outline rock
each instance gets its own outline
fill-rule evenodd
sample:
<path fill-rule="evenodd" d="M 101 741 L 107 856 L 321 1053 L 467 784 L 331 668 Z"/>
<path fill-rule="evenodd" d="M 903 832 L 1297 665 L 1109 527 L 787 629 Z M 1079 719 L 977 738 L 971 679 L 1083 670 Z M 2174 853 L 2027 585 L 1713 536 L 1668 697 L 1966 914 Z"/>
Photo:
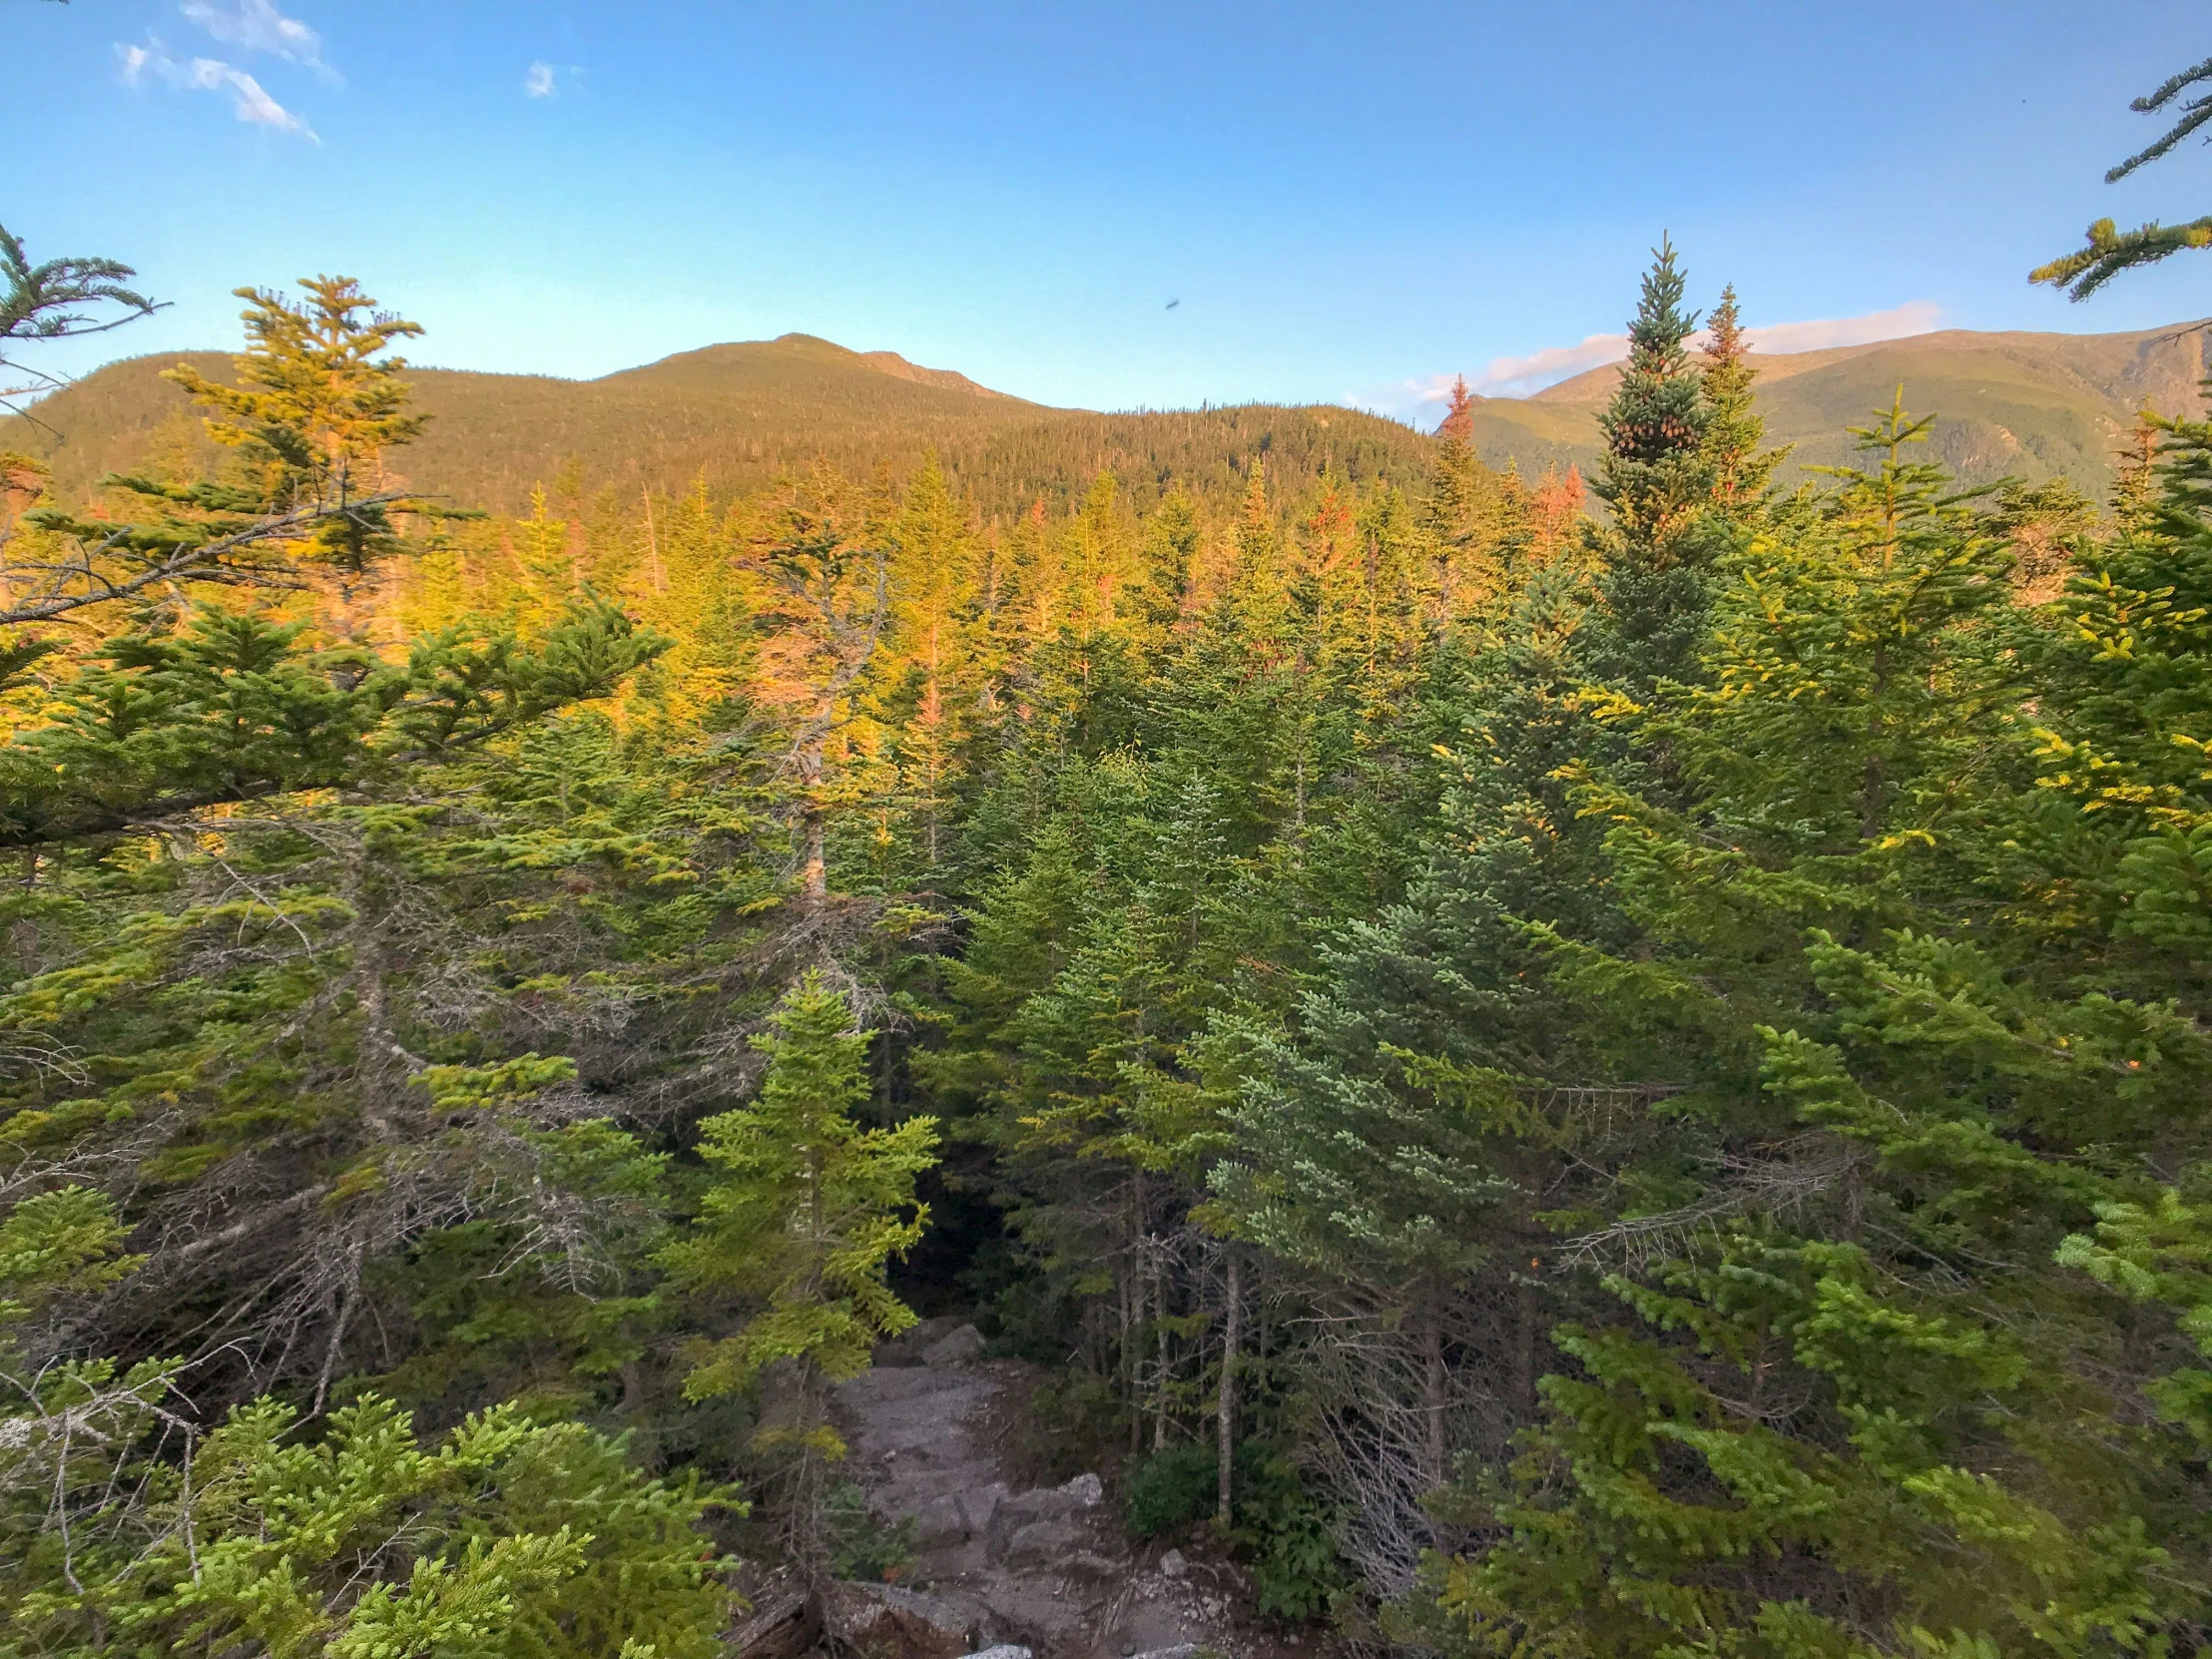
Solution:
<path fill-rule="evenodd" d="M 1001 1644 L 977 1650 L 969 1659 L 1033 1659 L 1032 1652 L 1028 1647 L 1011 1644 Z"/>
<path fill-rule="evenodd" d="M 1083 1602 L 1061 1596 L 1046 1588 L 1037 1578 L 1026 1576 L 992 1575 L 981 1589 L 985 1607 L 1003 1633 L 1054 1652 L 1091 1636 L 1089 1607 Z"/>
<path fill-rule="evenodd" d="M 1086 1472 L 1075 1477 L 1055 1489 L 1070 1498 L 1078 1507 L 1085 1508 L 1095 1507 L 1103 1498 L 1103 1489 L 1100 1476 L 1093 1472 Z"/>
<path fill-rule="evenodd" d="M 795 1590 L 762 1599 L 750 1618 L 736 1631 L 727 1650 L 732 1659 L 799 1659 L 814 1643 L 806 1596 Z"/>
<path fill-rule="evenodd" d="M 1188 1571 L 1188 1561 L 1180 1550 L 1171 1548 L 1163 1554 L 1158 1563 L 1158 1570 L 1169 1579 L 1180 1579 L 1185 1577 Z"/>
<path fill-rule="evenodd" d="M 915 1515 L 914 1545 L 917 1550 L 928 1551 L 953 1547 L 965 1542 L 971 1534 L 971 1529 L 957 1495 L 947 1494 L 923 1505 Z"/>
<path fill-rule="evenodd" d="M 1009 1567 L 1048 1566 L 1075 1552 L 1083 1539 L 1076 1528 L 1063 1520 L 1042 1519 L 1029 1522 L 1012 1533 L 1000 1558 Z"/>
<path fill-rule="evenodd" d="M 922 1353 L 923 1363 L 932 1368 L 950 1367 L 970 1364 L 981 1358 L 984 1350 L 984 1340 L 973 1325 L 963 1325 L 928 1346 Z"/>
<path fill-rule="evenodd" d="M 842 1583 L 834 1585 L 825 1598 L 824 1634 L 857 1659 L 963 1659 L 970 1649 L 970 1622 L 957 1608 L 937 1598 L 888 1586 Z"/>
<path fill-rule="evenodd" d="M 1200 1651 L 1200 1643 L 1183 1643 L 1163 1648 L 1150 1650 L 1142 1654 L 1133 1656 L 1133 1659 L 1193 1659 Z"/>
<path fill-rule="evenodd" d="M 1073 1496 L 1061 1488 L 1034 1490 L 1001 1498 L 991 1513 L 985 1532 L 986 1557 L 993 1561 L 1002 1559 L 1016 1533 L 1034 1522 L 1063 1520 L 1077 1512 L 1080 1506 Z"/>
<path fill-rule="evenodd" d="M 986 1536 L 998 1505 L 1010 1496 L 1009 1489 L 1000 1481 L 959 1493 L 957 1499 L 969 1537 Z"/>
<path fill-rule="evenodd" d="M 962 1324 L 957 1318 L 940 1316 L 920 1322 L 895 1338 L 875 1346 L 872 1362 L 873 1366 L 893 1368 L 917 1367 L 923 1364 L 923 1351 Z"/>

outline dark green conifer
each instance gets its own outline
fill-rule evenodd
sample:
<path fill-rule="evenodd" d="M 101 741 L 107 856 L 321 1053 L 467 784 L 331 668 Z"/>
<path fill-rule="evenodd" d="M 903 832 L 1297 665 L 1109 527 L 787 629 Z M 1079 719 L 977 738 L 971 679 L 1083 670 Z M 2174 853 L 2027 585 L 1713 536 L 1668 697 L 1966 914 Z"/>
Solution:
<path fill-rule="evenodd" d="M 1598 419 L 1606 448 L 1591 488 L 1610 508 L 1611 523 L 1591 531 L 1592 549 L 1600 563 L 1604 624 L 1593 639 L 1592 668 L 1639 691 L 1656 680 L 1686 673 L 1706 614 L 1703 570 L 1711 551 L 1698 531 L 1714 487 L 1714 461 L 1706 446 L 1711 412 L 1685 342 L 1698 324 L 1697 314 L 1682 307 L 1685 281 L 1671 244 L 1664 241 L 1644 278 L 1637 312 L 1629 325 L 1629 354 L 1613 397 Z"/>

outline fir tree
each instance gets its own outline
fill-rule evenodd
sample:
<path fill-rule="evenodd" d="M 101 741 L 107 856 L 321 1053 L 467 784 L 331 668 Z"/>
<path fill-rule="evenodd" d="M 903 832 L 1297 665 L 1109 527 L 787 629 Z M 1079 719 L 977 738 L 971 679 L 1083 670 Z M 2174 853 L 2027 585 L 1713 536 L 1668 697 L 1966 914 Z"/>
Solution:
<path fill-rule="evenodd" d="M 124 284 L 137 275 L 131 267 L 107 258 L 59 259 L 32 266 L 20 240 L 0 226 L 0 276 L 5 276 L 8 288 L 0 297 L 0 352 L 25 342 L 72 338 L 110 330 L 164 307 Z M 0 353 L 0 374 L 26 376 L 23 385 L 0 385 L 0 411 L 22 413 L 14 399 L 50 389 L 62 383 L 34 366 Z M 118 306 L 116 313 L 96 308 Z"/>
<path fill-rule="evenodd" d="M 1711 553 L 1698 531 L 1714 485 L 1714 462 L 1706 444 L 1711 412 L 1699 373 L 1684 345 L 1699 319 L 1681 307 L 1685 284 L 1671 244 L 1663 243 L 1643 280 L 1637 312 L 1629 324 L 1629 354 L 1613 397 L 1598 419 L 1606 450 L 1591 489 L 1610 507 L 1611 524 L 1592 532 L 1593 551 L 1604 567 L 1599 579 L 1607 625 L 1596 642 L 1601 673 L 1639 687 L 1687 671 L 1706 617 L 1703 569 Z"/>
<path fill-rule="evenodd" d="M 846 999 L 812 972 L 785 996 L 754 1046 L 769 1060 L 756 1103 L 708 1119 L 699 1150 L 714 1175 L 691 1231 L 668 1247 L 662 1259 L 681 1286 L 732 1293 L 740 1300 L 742 1327 L 736 1335 L 702 1346 L 684 1385 L 688 1396 L 702 1398 L 750 1387 L 769 1366 L 788 1361 L 796 1375 L 795 1397 L 769 1415 L 756 1444 L 795 1454 L 798 1476 L 787 1514 L 793 1547 L 810 1567 L 819 1567 L 824 1464 L 842 1460 L 845 1447 L 827 1416 L 827 1386 L 867 1369 L 873 1344 L 910 1328 L 916 1318 L 886 1286 L 887 1264 L 913 1247 L 928 1224 L 928 1207 L 914 1202 L 915 1179 L 936 1162 L 937 1120 L 915 1116 L 889 1129 L 861 1129 L 851 1115 L 867 1092 L 863 1060 L 869 1037 L 854 1030 Z"/>
<path fill-rule="evenodd" d="M 165 372 L 200 404 L 218 411 L 205 422 L 209 436 L 239 452 L 239 465 L 221 482 L 172 483 L 137 475 L 103 480 L 161 516 L 148 523 L 119 525 L 49 507 L 25 516 L 28 526 L 74 547 L 74 557 L 46 564 L 28 582 L 18 582 L 0 623 L 45 621 L 90 606 L 200 585 L 290 588 L 305 578 L 333 583 L 336 632 L 349 643 L 365 644 L 377 565 L 401 549 L 394 513 L 440 518 L 454 513 L 385 486 L 382 452 L 417 435 L 428 417 L 407 412 L 403 359 L 385 354 L 393 341 L 421 333 L 420 326 L 378 311 L 350 277 L 317 277 L 299 305 L 270 290 L 246 289 L 248 348 L 234 360 L 239 386 L 213 381 L 188 363 Z"/>
<path fill-rule="evenodd" d="M 278 292 L 243 287 L 248 348 L 235 362 L 239 385 L 216 382 L 188 363 L 165 372 L 198 402 L 216 411 L 208 429 L 217 442 L 244 450 L 268 501 L 296 508 L 310 504 L 322 514 L 310 544 L 313 555 L 346 576 L 358 577 L 390 547 L 389 504 L 373 499 L 384 487 L 382 452 L 419 434 L 428 417 L 406 411 L 405 360 L 389 353 L 393 342 L 421 334 L 421 326 L 377 309 L 353 278 L 320 276 L 302 280 L 305 298 L 295 305 Z"/>
<path fill-rule="evenodd" d="M 2152 222 L 2126 234 L 2118 232 L 2112 219 L 2099 219 L 2088 228 L 2085 248 L 2041 266 L 2029 274 L 2030 282 L 2046 282 L 2066 289 L 2071 300 L 2081 301 L 2124 272 L 2163 261 L 2178 253 L 2212 247 L 2212 215 L 2178 226 L 2165 226 Z M 2180 114 L 2168 131 L 2145 149 L 2106 172 L 2105 183 L 2115 183 L 2167 155 L 2212 119 L 2212 96 L 2199 96 L 2180 105 Z M 2174 75 L 2152 93 L 2134 100 L 2129 107 L 2136 113 L 2151 114 L 2167 110 L 2184 91 L 2212 81 L 2212 58 Z"/>
<path fill-rule="evenodd" d="M 823 467 L 780 491 L 744 552 L 751 591 L 744 597 L 755 642 L 749 691 L 753 703 L 774 720 L 784 751 L 776 760 L 772 793 L 796 820 L 799 891 L 806 904 L 820 906 L 828 897 L 830 823 L 866 798 L 869 781 L 861 761 L 873 745 L 858 695 L 891 619 L 887 550 L 867 532 L 862 505 L 844 481 Z"/>
<path fill-rule="evenodd" d="M 1689 1080 L 1670 1153 L 1713 1172 L 1697 1180 L 1652 1161 L 1624 1192 L 1652 1195 L 1570 1245 L 1633 1318 L 1593 1310 L 1553 1335 L 1571 1364 L 1543 1382 L 1547 1419 L 1509 1481 L 1473 1479 L 1473 1507 L 1498 1541 L 1437 1575 L 1443 1603 L 1474 1650 L 1783 1654 L 2160 1651 L 2203 1617 L 2201 1540 L 2190 1526 L 2198 1353 L 2140 1328 L 2125 1296 L 2185 1320 L 2197 1294 L 2185 1239 L 2192 1193 L 2147 1176 L 2152 1139 L 2175 1170 L 2194 1171 L 2206 1121 L 2196 971 L 2155 917 L 2194 913 L 2189 881 L 2142 836 L 2160 793 L 2125 771 L 2137 717 L 2097 695 L 2048 701 L 2055 687 L 2134 675 L 2145 653 L 2100 647 L 2098 621 L 2131 628 L 2153 563 L 2167 592 L 2193 560 L 2186 461 L 2167 474 L 2168 536 L 2122 541 L 2115 564 L 2077 577 L 2078 622 L 2007 615 L 2006 552 L 1934 468 L 1905 458 L 1923 428 L 1896 411 L 1864 436 L 1879 465 L 1852 472 L 1818 519 L 1737 552 L 1723 571 L 1704 687 L 1688 694 L 1666 735 L 1698 793 L 1682 812 L 1588 777 L 1580 809 L 1610 823 L 1607 848 L 1641 938 L 1609 949 L 1547 926 L 1556 984 L 1598 1030 Z M 2090 1445 L 2072 1425 L 2115 1420 L 2133 1398 L 2161 1402 L 2141 1430 Z M 2021 679 L 2050 650 L 2076 661 L 2061 677 Z"/>
<path fill-rule="evenodd" d="M 1787 457 L 1788 449 L 1762 449 L 1766 425 L 1757 412 L 1753 391 L 1758 371 L 1748 362 L 1749 350 L 1740 322 L 1734 286 L 1727 286 L 1708 321 L 1708 338 L 1702 353 L 1700 388 L 1704 414 L 1703 451 L 1710 472 L 1709 511 L 1726 521 L 1739 522 L 1754 514 L 1764 503 L 1774 473 Z"/>
<path fill-rule="evenodd" d="M 1593 489 L 1612 509 L 1616 540 L 1607 547 L 1617 563 L 1655 574 L 1671 569 L 1680 559 L 1679 538 L 1705 502 L 1711 484 L 1703 445 L 1710 416 L 1704 404 L 1701 377 L 1683 343 L 1698 325 L 1698 314 L 1681 308 L 1686 282 L 1670 243 L 1663 243 L 1643 280 L 1637 311 L 1628 326 L 1629 353 L 1614 395 L 1598 420 L 1607 451 Z"/>

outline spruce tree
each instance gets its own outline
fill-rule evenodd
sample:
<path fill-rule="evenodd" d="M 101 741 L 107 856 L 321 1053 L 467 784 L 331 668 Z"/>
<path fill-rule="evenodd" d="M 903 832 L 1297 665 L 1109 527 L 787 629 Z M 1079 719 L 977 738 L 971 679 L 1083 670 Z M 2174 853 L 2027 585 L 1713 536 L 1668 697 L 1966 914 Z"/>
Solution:
<path fill-rule="evenodd" d="M 1610 825 L 1606 846 L 1640 936 L 1610 948 L 1547 926 L 1554 985 L 1611 1043 L 1668 1062 L 1682 1083 L 1670 1136 L 1620 1175 L 1623 1204 L 1555 1251 L 1617 1299 L 1554 1332 L 1567 1363 L 1542 1384 L 1547 1416 L 1509 1480 L 1471 1479 L 1468 1508 L 1495 1540 L 1435 1579 L 1472 1650 L 1797 1655 L 2162 1652 L 2192 1639 L 2205 1615 L 2198 1307 L 2194 1219 L 2211 1102 L 2194 948 L 2203 889 L 2189 848 L 2201 793 L 2170 740 L 2198 699 L 2191 624 L 2150 594 L 2186 594 L 2204 541 L 2187 445 L 2166 472 L 2163 532 L 2125 534 L 2041 614 L 2010 611 L 2006 553 L 1975 504 L 1910 452 L 1926 428 L 1893 409 L 1820 516 L 1740 549 L 1723 566 L 1702 688 L 1681 695 L 1663 735 L 1695 794 L 1678 810 L 1585 772 L 1578 807 Z"/>
<path fill-rule="evenodd" d="M 1700 390 L 1704 413 L 1703 452 L 1709 471 L 1708 512 L 1726 522 L 1742 522 L 1763 505 L 1775 471 L 1787 457 L 1788 449 L 1764 449 L 1765 423 L 1756 410 L 1754 392 L 1757 370 L 1748 362 L 1749 346 L 1741 326 L 1736 292 L 1728 285 L 1707 322 L 1708 340 L 1702 351 Z"/>
<path fill-rule="evenodd" d="M 1697 531 L 1712 492 L 1714 469 L 1706 439 L 1711 416 L 1698 369 L 1684 344 L 1699 322 L 1697 313 L 1683 309 L 1685 279 L 1670 242 L 1663 242 L 1643 279 L 1638 308 L 1628 327 L 1629 353 L 1612 398 L 1598 419 L 1605 450 L 1591 487 L 1610 509 L 1610 523 L 1590 533 L 1605 617 L 1592 666 L 1637 688 L 1687 670 L 1705 619 L 1703 568 L 1710 555 Z"/>
<path fill-rule="evenodd" d="M 846 1453 L 828 1415 L 828 1386 L 866 1370 L 874 1344 L 910 1328 L 916 1320 L 885 1283 L 888 1263 L 911 1249 L 927 1228 L 928 1207 L 914 1201 L 915 1178 L 936 1163 L 937 1121 L 921 1115 L 884 1129 L 862 1129 L 852 1111 L 866 1096 L 866 1033 L 854 1030 L 848 1001 L 812 971 L 786 995 L 753 1045 L 769 1062 L 755 1102 L 706 1120 L 698 1150 L 713 1174 L 692 1227 L 664 1251 L 662 1261 L 680 1286 L 735 1295 L 741 1323 L 737 1334 L 701 1345 L 683 1386 L 697 1400 L 749 1388 L 771 1365 L 789 1363 L 796 1381 L 789 1399 L 770 1413 L 755 1441 L 761 1449 L 792 1454 L 798 1472 L 787 1516 L 791 1545 L 810 1568 L 820 1568 L 825 1467 Z"/>
<path fill-rule="evenodd" d="M 379 311 L 351 277 L 316 277 L 298 304 L 276 292 L 246 287 L 248 348 L 234 360 L 238 385 L 214 381 L 186 362 L 164 373 L 214 412 L 205 424 L 212 439 L 237 451 L 237 463 L 221 480 L 179 484 L 137 475 L 110 476 L 105 485 L 138 498 L 153 519 L 124 525 L 51 507 L 26 515 L 26 525 L 73 548 L 74 554 L 19 591 L 0 622 L 34 622 L 148 593 L 173 595 L 196 585 L 286 589 L 306 583 L 329 589 L 332 629 L 345 643 L 366 644 L 379 566 L 403 549 L 395 514 L 437 519 L 464 515 L 390 487 L 383 470 L 383 452 L 418 435 L 428 417 L 408 411 L 404 360 L 388 353 L 393 341 L 421 333 L 419 325 Z"/>

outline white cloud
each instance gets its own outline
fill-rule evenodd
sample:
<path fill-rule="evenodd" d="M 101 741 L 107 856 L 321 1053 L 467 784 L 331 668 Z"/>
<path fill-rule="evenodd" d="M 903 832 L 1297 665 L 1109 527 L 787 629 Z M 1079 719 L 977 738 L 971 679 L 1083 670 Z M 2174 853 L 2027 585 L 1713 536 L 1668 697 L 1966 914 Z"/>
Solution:
<path fill-rule="evenodd" d="M 1573 346 L 1545 348 L 1524 356 L 1495 358 L 1470 381 L 1470 389 L 1483 396 L 1524 396 L 1540 388 L 1625 357 L 1629 343 L 1625 333 L 1591 334 Z"/>
<path fill-rule="evenodd" d="M 1852 317 L 1778 323 L 1747 329 L 1752 350 L 1768 353 L 1792 353 L 1906 337 L 1936 330 L 1941 313 L 1935 301 L 1920 299 L 1883 311 Z"/>
<path fill-rule="evenodd" d="M 1935 330 L 1941 314 L 1936 302 L 1924 299 L 1857 316 L 1760 324 L 1745 329 L 1752 350 L 1770 354 L 1799 352 L 1906 337 Z M 1485 397 L 1522 397 L 1594 368 L 1622 360 L 1628 352 L 1626 333 L 1590 334 L 1574 345 L 1543 348 L 1525 355 L 1493 358 L 1481 371 L 1467 376 L 1470 391 Z M 1343 398 L 1348 405 L 1373 409 L 1426 427 L 1447 403 L 1456 374 L 1440 373 L 1415 377 Z M 1688 339 L 1693 348 L 1703 345 L 1707 335 L 1701 330 Z"/>
<path fill-rule="evenodd" d="M 316 31 L 303 22 L 283 15 L 270 0 L 237 0 L 230 6 L 211 0 L 186 0 L 181 9 L 185 16 L 218 40 L 255 52 L 266 52 L 311 70 L 333 82 L 340 78 L 322 58 L 322 40 Z"/>
<path fill-rule="evenodd" d="M 543 61 L 533 62 L 528 71 L 523 88 L 526 96 L 533 98 L 545 98 L 555 96 L 557 92 L 557 73 L 555 67 Z"/>
<path fill-rule="evenodd" d="M 233 101 L 234 113 L 240 121 L 297 134 L 315 143 L 320 141 L 303 120 L 277 103 L 252 75 L 218 60 L 197 57 L 184 64 L 170 57 L 159 39 L 150 35 L 146 46 L 118 46 L 122 81 L 134 87 L 146 84 L 150 76 L 174 88 L 227 93 Z"/>

